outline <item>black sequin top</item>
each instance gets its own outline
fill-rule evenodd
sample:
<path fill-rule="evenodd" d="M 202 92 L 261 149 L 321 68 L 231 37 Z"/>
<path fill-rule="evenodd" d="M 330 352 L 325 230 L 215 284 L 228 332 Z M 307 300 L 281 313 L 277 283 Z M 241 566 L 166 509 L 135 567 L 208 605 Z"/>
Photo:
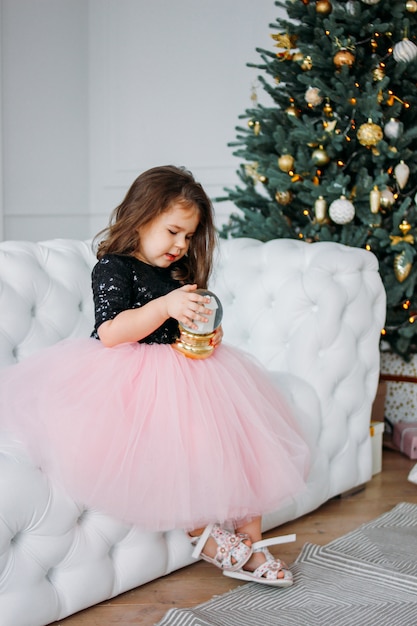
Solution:
<path fill-rule="evenodd" d="M 95 325 L 91 336 L 99 339 L 97 329 L 104 322 L 112 319 L 123 310 L 139 308 L 151 300 L 164 295 L 181 286 L 180 282 L 172 278 L 171 273 L 173 266 L 166 268 L 154 267 L 139 260 L 132 256 L 127 256 L 112 254 L 107 254 L 102 257 L 92 270 L 92 285 L 95 308 Z M 170 317 L 158 328 L 148 336 L 140 340 L 140 343 L 152 343 L 165 344 L 174 343 L 179 334 L 177 321 Z"/>

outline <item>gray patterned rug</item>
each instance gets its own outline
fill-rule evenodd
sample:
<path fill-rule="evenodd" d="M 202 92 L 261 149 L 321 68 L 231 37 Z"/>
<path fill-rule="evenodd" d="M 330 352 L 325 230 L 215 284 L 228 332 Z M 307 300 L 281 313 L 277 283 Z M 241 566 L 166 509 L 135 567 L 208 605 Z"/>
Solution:
<path fill-rule="evenodd" d="M 389 512 L 366 524 L 354 531 L 322 547 L 307 543 L 291 568 L 294 575 L 294 585 L 286 589 L 276 589 L 254 583 L 245 584 L 230 592 L 191 609 L 170 609 L 157 626 L 417 626 L 417 505 L 402 502 Z"/>

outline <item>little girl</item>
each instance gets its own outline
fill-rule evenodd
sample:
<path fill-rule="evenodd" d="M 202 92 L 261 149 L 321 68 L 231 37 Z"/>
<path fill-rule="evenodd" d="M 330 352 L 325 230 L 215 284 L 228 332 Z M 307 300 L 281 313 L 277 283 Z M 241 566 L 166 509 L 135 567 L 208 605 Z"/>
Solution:
<path fill-rule="evenodd" d="M 213 354 L 205 360 L 188 358 L 172 347 L 179 335 L 178 322 L 196 330 L 198 322 L 207 322 L 212 312 L 208 298 L 195 290 L 207 287 L 216 239 L 211 203 L 203 189 L 188 171 L 168 165 L 147 170 L 135 180 L 121 204 L 114 210 L 108 227 L 98 235 L 97 262 L 91 275 L 95 307 L 95 326 L 91 338 L 68 339 L 0 372 L 0 423 L 24 441 L 35 461 L 76 500 L 147 530 L 185 529 L 194 545 L 194 554 L 220 567 L 225 575 L 275 586 L 291 586 L 293 577 L 285 564 L 271 555 L 261 540 L 261 515 L 282 506 L 290 497 L 304 488 L 309 458 L 308 448 L 280 394 L 265 371 L 248 354 L 223 344 L 221 327 L 213 334 Z"/>

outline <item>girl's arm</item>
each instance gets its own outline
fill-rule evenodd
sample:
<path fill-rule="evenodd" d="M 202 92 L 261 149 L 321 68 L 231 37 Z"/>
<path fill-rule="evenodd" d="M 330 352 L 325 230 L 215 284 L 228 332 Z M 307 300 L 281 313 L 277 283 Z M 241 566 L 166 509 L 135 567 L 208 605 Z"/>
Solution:
<path fill-rule="evenodd" d="M 205 308 L 204 303 L 211 300 L 194 292 L 198 285 L 186 285 L 151 301 L 139 308 L 122 311 L 111 320 L 106 321 L 101 324 L 97 331 L 100 339 L 105 347 L 113 347 L 122 343 L 139 341 L 153 332 L 170 317 L 197 330 L 194 321 L 207 322 L 207 315 L 212 314 L 210 309 Z"/>

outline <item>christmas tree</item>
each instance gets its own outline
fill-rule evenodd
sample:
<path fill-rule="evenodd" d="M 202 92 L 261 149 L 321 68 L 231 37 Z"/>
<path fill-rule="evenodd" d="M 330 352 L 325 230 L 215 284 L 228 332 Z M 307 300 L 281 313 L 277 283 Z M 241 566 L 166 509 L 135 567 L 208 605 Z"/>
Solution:
<path fill-rule="evenodd" d="M 271 50 L 259 49 L 260 62 L 250 65 L 258 70 L 258 86 L 267 94 L 268 104 L 261 104 L 254 93 L 251 106 L 241 117 L 247 124 L 236 127 L 237 137 L 231 145 L 236 156 L 243 160 L 238 171 L 240 181 L 235 188 L 224 191 L 238 209 L 221 231 L 222 236 L 253 237 L 263 241 L 278 238 L 297 238 L 309 242 L 334 241 L 372 251 L 378 257 L 381 276 L 387 292 L 387 318 L 382 337 L 391 350 L 407 359 L 417 351 L 417 266 L 415 262 L 417 230 L 417 44 L 417 0 L 288 0 L 274 2 L 282 14 L 271 26 Z"/>

